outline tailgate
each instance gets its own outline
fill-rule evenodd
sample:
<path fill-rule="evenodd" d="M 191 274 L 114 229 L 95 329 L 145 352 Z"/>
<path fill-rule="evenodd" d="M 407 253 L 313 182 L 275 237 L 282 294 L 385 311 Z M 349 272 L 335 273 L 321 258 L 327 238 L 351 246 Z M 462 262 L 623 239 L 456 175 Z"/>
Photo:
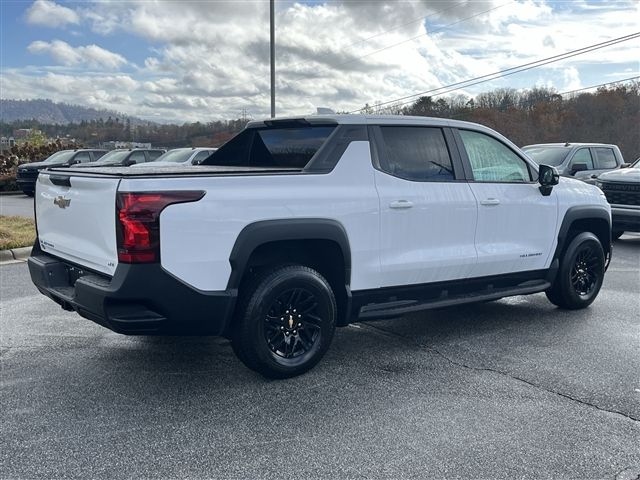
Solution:
<path fill-rule="evenodd" d="M 118 263 L 116 241 L 116 193 L 120 178 L 107 177 L 77 176 L 47 172 L 41 172 L 36 183 L 35 207 L 38 235 L 41 249 L 45 252 L 77 264 L 112 276 Z"/>

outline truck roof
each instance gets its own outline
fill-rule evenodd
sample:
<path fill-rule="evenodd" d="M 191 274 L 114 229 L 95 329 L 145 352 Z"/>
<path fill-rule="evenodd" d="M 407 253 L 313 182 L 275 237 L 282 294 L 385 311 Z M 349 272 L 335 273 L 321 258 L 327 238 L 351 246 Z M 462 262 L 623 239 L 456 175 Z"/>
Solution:
<path fill-rule="evenodd" d="M 319 124 L 325 124 L 329 123 L 338 124 L 363 125 L 418 125 L 441 126 L 458 127 L 462 128 L 467 127 L 472 127 L 475 129 L 486 129 L 486 127 L 476 123 L 444 118 L 417 116 L 389 115 L 336 114 L 327 115 L 317 115 L 278 117 L 272 119 L 256 120 L 252 121 L 247 124 L 247 128 L 254 128 L 298 123 Z"/>
<path fill-rule="evenodd" d="M 613 144 L 591 143 L 567 142 L 565 143 L 546 143 L 534 144 L 528 145 L 522 148 L 537 147 L 564 147 L 568 148 L 577 147 L 591 146 L 600 147 L 600 146 L 605 147 L 618 147 Z"/>

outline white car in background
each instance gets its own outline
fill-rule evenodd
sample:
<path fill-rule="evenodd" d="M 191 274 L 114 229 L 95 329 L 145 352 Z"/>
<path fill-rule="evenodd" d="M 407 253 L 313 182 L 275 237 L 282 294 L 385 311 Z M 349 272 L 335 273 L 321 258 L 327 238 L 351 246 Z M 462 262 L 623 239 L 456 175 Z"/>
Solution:
<path fill-rule="evenodd" d="M 170 150 L 165 153 L 152 162 L 144 164 L 133 165 L 132 167 L 151 166 L 167 166 L 190 165 L 197 165 L 199 164 L 217 150 L 217 148 L 193 147 L 191 148 L 179 148 Z"/>

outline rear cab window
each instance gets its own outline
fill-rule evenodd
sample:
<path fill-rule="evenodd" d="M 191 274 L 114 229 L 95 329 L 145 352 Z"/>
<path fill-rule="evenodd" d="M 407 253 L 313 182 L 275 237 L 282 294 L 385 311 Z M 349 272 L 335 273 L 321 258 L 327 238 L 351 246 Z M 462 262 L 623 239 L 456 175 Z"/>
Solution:
<path fill-rule="evenodd" d="M 248 167 L 304 169 L 335 129 L 336 125 L 297 125 L 289 127 L 278 127 L 280 126 L 251 128 L 246 129 L 230 140 L 202 162 L 202 165 L 231 166 Z"/>

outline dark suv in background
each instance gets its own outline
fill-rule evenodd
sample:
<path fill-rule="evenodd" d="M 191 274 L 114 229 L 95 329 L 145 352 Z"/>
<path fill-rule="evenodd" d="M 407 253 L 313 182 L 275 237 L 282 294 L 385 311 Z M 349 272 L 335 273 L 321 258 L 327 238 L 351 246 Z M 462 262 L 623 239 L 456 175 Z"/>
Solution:
<path fill-rule="evenodd" d="M 117 167 L 130 166 L 136 164 L 146 163 L 154 161 L 165 153 L 165 149 L 118 149 L 110 151 L 103 156 L 98 161 L 87 164 L 79 165 L 82 167 Z"/>
<path fill-rule="evenodd" d="M 607 199 L 611 205 L 612 217 L 612 238 L 617 239 L 625 232 L 640 232 L 640 159 L 638 159 L 628 168 L 618 170 L 606 173 L 599 176 L 595 184 L 604 192 Z"/>
<path fill-rule="evenodd" d="M 605 172 L 619 168 L 625 165 L 622 155 L 617 145 L 592 143 L 550 143 L 524 146 L 522 150 L 539 165 L 548 165 L 556 167 L 561 175 L 568 176 L 593 184 L 598 176 Z"/>
<path fill-rule="evenodd" d="M 52 167 L 66 167 L 74 165 L 95 162 L 105 154 L 108 150 L 98 149 L 77 149 L 73 150 L 64 150 L 54 153 L 45 160 L 40 162 L 34 162 L 21 165 L 18 167 L 16 181 L 20 189 L 28 196 L 33 196 L 35 192 L 35 184 L 40 170 Z"/>

